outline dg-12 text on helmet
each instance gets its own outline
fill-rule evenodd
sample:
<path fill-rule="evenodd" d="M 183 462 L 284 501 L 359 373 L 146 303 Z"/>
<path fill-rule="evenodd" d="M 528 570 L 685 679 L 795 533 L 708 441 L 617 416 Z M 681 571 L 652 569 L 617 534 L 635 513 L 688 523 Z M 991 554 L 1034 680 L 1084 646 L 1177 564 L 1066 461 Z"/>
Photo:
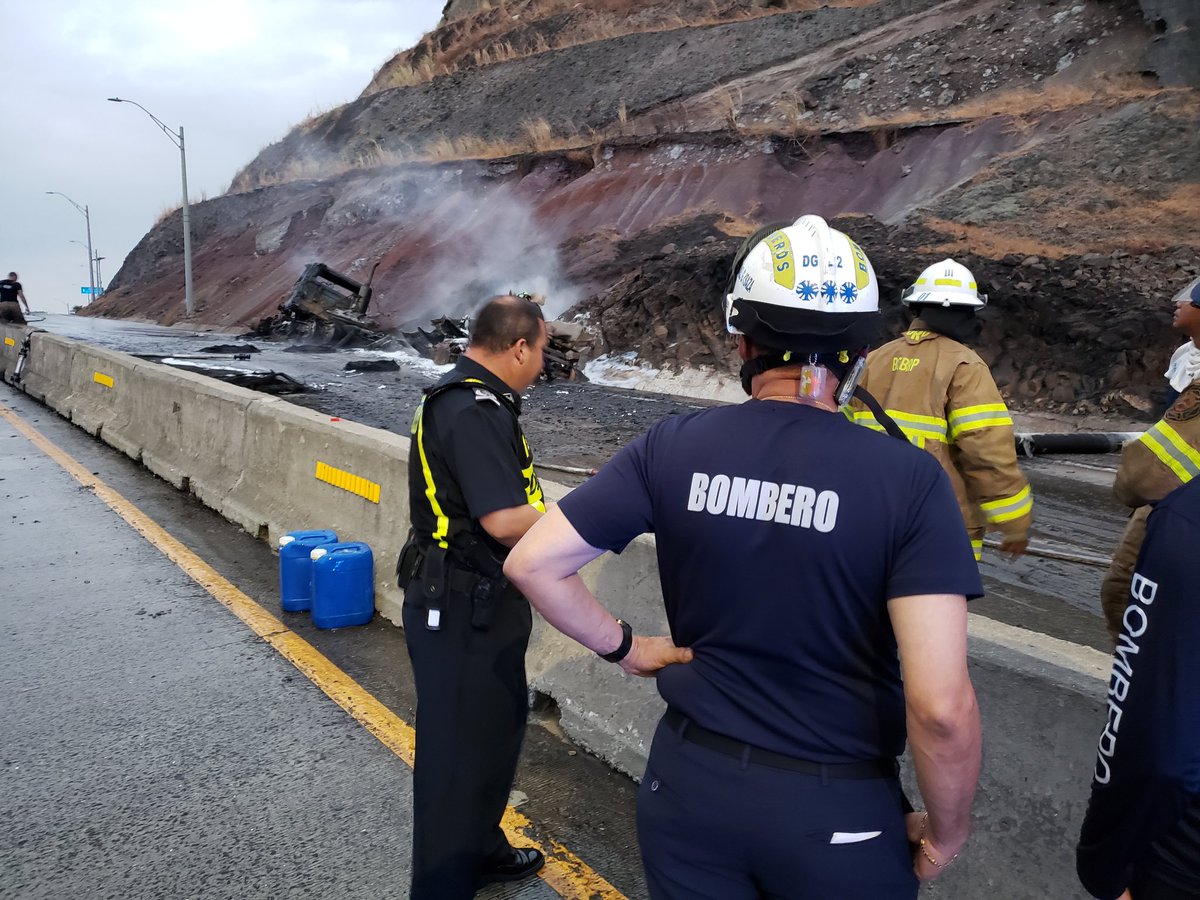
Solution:
<path fill-rule="evenodd" d="M 746 335 L 759 346 L 776 350 L 823 354 L 859 350 L 876 338 L 880 324 L 877 279 L 868 257 L 853 240 L 816 215 L 804 215 L 792 224 L 765 226 L 745 241 L 735 258 L 726 288 L 725 319 L 729 332 Z"/>
<path fill-rule="evenodd" d="M 905 306 L 926 306 L 983 308 L 987 302 L 987 295 L 979 293 L 974 275 L 967 267 L 948 258 L 926 268 L 912 285 L 902 292 L 901 301 Z"/>

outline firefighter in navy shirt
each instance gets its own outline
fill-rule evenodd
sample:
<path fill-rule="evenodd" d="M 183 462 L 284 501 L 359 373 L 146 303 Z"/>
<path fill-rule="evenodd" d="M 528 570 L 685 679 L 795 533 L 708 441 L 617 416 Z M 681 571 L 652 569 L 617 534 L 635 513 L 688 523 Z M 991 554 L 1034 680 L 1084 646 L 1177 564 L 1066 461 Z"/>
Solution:
<path fill-rule="evenodd" d="M 1200 670 L 1196 650 L 1200 645 L 1200 608 L 1196 604 L 1195 552 L 1200 543 L 1200 479 L 1194 479 L 1161 499 L 1149 515 L 1145 539 L 1136 565 L 1113 660 L 1106 709 L 1106 721 L 1099 743 L 1091 795 L 1077 851 L 1077 870 L 1083 886 L 1099 900 L 1197 900 L 1200 896 Z"/>
<path fill-rule="evenodd" d="M 519 425 L 520 395 L 542 373 L 547 334 L 541 308 L 527 299 L 504 295 L 488 301 L 475 320 L 468 348 L 451 371 L 426 393 L 412 423 L 409 462 L 409 501 L 413 531 L 396 567 L 405 594 L 403 621 L 417 689 L 413 851 L 411 896 L 417 900 L 471 898 L 482 883 L 522 879 L 537 872 L 545 862 L 539 850 L 511 847 L 499 826 L 513 781 L 526 722 L 527 688 L 524 660 L 531 628 L 529 604 L 504 578 L 501 566 L 509 549 L 546 510 L 530 450 Z"/>
<path fill-rule="evenodd" d="M 823 900 L 909 900 L 953 861 L 966 839 L 980 761 L 980 720 L 966 664 L 966 597 L 981 595 L 981 583 L 951 485 L 935 460 L 908 443 L 880 409 L 894 437 L 857 427 L 838 410 L 853 391 L 869 341 L 878 329 L 878 286 L 869 262 L 857 244 L 816 216 L 761 230 L 738 252 L 727 288 L 725 320 L 737 337 L 749 402 L 662 420 L 537 523 L 511 554 L 505 569 L 548 622 L 633 675 L 655 676 L 668 709 L 656 732 L 638 799 L 639 840 L 651 898 L 819 898 Z M 670 638 L 636 636 L 592 597 L 576 570 L 606 550 L 620 552 L 637 534 L 654 533 Z M 906 740 L 907 734 L 927 812 L 907 815 L 895 761 Z"/>

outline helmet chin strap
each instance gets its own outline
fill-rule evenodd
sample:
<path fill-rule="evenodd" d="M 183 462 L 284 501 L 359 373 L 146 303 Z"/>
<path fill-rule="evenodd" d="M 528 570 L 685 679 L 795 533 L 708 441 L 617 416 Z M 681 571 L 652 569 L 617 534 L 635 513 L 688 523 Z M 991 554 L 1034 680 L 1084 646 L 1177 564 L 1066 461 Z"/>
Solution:
<path fill-rule="evenodd" d="M 765 356 L 761 355 L 743 362 L 740 371 L 741 384 L 745 393 L 749 396 L 753 395 L 752 384 L 753 378 L 775 368 L 797 364 L 797 360 L 790 360 L 778 355 Z"/>

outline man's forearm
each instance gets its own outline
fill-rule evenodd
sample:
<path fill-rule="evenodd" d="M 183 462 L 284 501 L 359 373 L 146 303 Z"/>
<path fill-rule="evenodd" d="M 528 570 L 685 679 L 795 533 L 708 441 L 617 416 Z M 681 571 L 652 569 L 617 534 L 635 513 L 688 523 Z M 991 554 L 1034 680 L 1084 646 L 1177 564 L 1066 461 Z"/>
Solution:
<path fill-rule="evenodd" d="M 531 603 L 549 624 L 594 652 L 610 653 L 621 644 L 622 633 L 613 616 L 594 596 L 577 573 L 552 583 L 541 579 L 519 585 Z"/>
<path fill-rule="evenodd" d="M 909 744 L 915 767 L 919 789 L 929 816 L 929 830 L 934 841 L 946 852 L 956 853 L 966 839 L 970 829 L 970 809 L 977 785 L 981 764 L 981 737 L 979 712 L 973 689 L 967 686 L 957 708 L 941 715 L 922 715 L 909 710 L 908 722 Z"/>

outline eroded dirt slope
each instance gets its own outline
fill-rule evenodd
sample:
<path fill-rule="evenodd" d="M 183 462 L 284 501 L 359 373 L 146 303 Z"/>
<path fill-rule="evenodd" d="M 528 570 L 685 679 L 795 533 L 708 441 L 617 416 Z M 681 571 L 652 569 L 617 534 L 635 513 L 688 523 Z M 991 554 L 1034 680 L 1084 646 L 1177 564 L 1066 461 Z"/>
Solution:
<path fill-rule="evenodd" d="M 192 207 L 199 318 L 229 328 L 269 315 L 307 262 L 317 260 L 362 277 L 377 260 L 375 311 L 385 326 L 470 308 L 488 293 L 520 287 L 548 293 L 555 314 L 571 306 L 601 332 L 608 349 L 669 366 L 732 365 L 730 348 L 716 315 L 725 269 L 741 236 L 759 224 L 813 212 L 840 219 L 872 257 L 889 299 L 926 264 L 951 253 L 971 266 L 994 298 L 980 348 L 1015 405 L 1082 412 L 1148 410 L 1174 339 L 1166 299 L 1197 270 L 1200 239 L 1199 99 L 1178 51 L 1196 43 L 1179 4 L 989 0 L 880 0 L 820 9 L 749 9 L 756 4 L 710 4 L 715 24 L 672 25 L 665 14 L 689 4 L 647 3 L 648 31 L 605 37 L 523 58 L 463 67 L 422 84 L 379 89 L 297 130 L 248 165 L 230 194 Z M 93 312 L 171 320 L 179 314 L 181 240 L 177 213 L 143 238 Z M 546 3 L 509 34 L 518 43 L 565 32 L 585 36 L 578 12 Z M 499 22 L 488 12 L 454 20 L 424 41 L 447 61 Z M 477 154 L 498 159 L 404 161 L 422 146 L 473 139 Z M 560 148 L 513 154 L 520 142 Z"/>

